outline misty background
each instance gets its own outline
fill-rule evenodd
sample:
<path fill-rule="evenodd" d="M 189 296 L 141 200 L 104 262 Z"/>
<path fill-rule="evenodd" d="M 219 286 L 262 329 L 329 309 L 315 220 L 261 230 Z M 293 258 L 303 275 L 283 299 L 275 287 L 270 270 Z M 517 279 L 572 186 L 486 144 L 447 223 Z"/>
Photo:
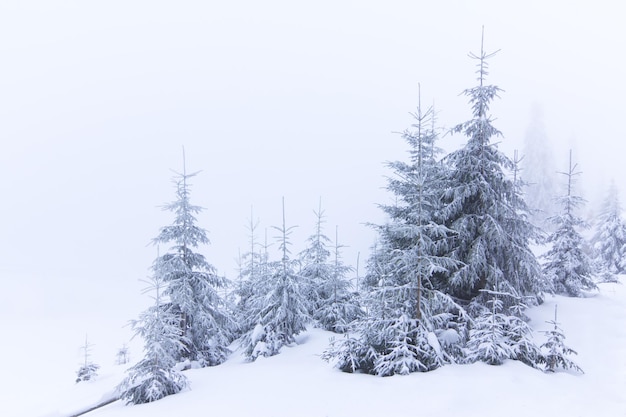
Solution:
<path fill-rule="evenodd" d="M 246 224 L 258 218 L 260 238 L 267 227 L 270 242 L 281 219 L 281 197 L 285 197 L 287 226 L 297 225 L 292 241 L 295 256 L 313 230 L 319 198 L 327 215 L 326 234 L 333 239 L 337 224 L 345 262 L 354 266 L 360 253 L 360 275 L 376 233 L 364 224 L 385 221 L 378 204 L 389 203 L 392 196 L 385 191 L 385 162 L 406 158 L 407 147 L 398 133 L 411 125 L 420 83 L 422 105 L 435 104 L 439 126 L 444 130 L 469 119 L 471 110 L 461 91 L 476 84 L 475 64 L 466 54 L 480 51 L 481 27 L 485 25 L 485 50 L 501 50 L 490 62 L 489 82 L 505 90 L 490 110 L 504 136 L 499 146 L 512 158 L 514 149 L 523 150 L 526 132 L 540 130 L 557 168 L 563 171 L 570 147 L 582 172 L 579 191 L 589 201 L 585 214 L 590 217 L 613 179 L 626 197 L 624 154 L 625 32 L 618 3 L 610 1 L 528 1 L 514 4 L 494 1 L 417 2 L 413 1 L 219 2 L 181 1 L 4 1 L 0 3 L 0 268 L 0 319 L 8 321 L 13 317 L 106 317 L 113 326 L 122 326 L 151 301 L 140 292 L 157 249 L 149 243 L 174 217 L 159 207 L 175 198 L 171 171 L 181 171 L 185 147 L 187 172 L 201 171 L 193 180 L 192 203 L 205 207 L 197 223 L 208 230 L 212 244 L 200 250 L 228 279 L 235 279 L 238 251 L 248 251 Z M 445 135 L 438 144 L 449 151 L 465 141 L 461 135 Z"/>

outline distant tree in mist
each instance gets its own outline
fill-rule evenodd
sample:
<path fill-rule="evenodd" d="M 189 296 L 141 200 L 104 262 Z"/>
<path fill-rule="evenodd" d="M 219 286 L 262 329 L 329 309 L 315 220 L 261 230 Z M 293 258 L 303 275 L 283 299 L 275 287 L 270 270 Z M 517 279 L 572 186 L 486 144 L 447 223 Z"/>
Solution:
<path fill-rule="evenodd" d="M 116 354 L 116 362 L 118 365 L 122 365 L 128 363 L 130 360 L 130 352 L 128 346 L 124 343 L 118 350 Z"/>
<path fill-rule="evenodd" d="M 612 181 L 602 205 L 601 210 L 595 221 L 595 233 L 591 240 L 592 247 L 595 255 L 595 262 L 611 274 L 621 274 L 626 273 L 626 225 L 622 217 L 622 210 L 617 189 L 614 182 Z"/>
<path fill-rule="evenodd" d="M 557 192 L 557 188 L 555 174 L 557 170 L 555 163 L 554 156 L 549 139 L 546 134 L 541 108 L 536 104 L 531 110 L 531 120 L 524 137 L 523 158 L 521 162 L 521 167 L 524 180 L 527 184 L 523 190 L 526 201 L 531 211 L 531 221 L 540 228 L 550 224 L 546 220 L 558 211 L 553 198 Z"/>

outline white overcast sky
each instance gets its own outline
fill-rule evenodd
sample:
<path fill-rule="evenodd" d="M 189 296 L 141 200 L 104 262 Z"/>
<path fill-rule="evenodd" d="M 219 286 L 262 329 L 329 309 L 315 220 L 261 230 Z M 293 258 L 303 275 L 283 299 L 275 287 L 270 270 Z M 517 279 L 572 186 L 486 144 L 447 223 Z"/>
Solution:
<path fill-rule="evenodd" d="M 534 102 L 542 108 L 547 136 L 559 162 L 573 146 L 588 193 L 601 193 L 611 177 L 626 197 L 624 157 L 626 130 L 624 122 L 626 32 L 620 2 L 610 1 L 178 1 L 55 1 L 3 0 L 0 4 L 0 275 L 0 312 L 111 313 L 126 318 L 135 300 L 157 250 L 147 244 L 173 217 L 157 207 L 174 198 L 170 169 L 182 169 L 182 145 L 186 146 L 188 171 L 202 171 L 193 181 L 192 201 L 207 208 L 199 217 L 199 224 L 209 230 L 212 245 L 201 250 L 220 272 L 233 279 L 238 249 L 247 250 L 246 229 L 252 205 L 261 230 L 281 223 L 281 196 L 286 197 L 287 225 L 299 225 L 293 236 L 296 252 L 313 229 L 313 213 L 321 196 L 327 216 L 327 234 L 332 237 L 337 224 L 346 260 L 353 265 L 361 252 L 361 270 L 375 234 L 363 224 L 384 219 L 376 204 L 391 201 L 384 189 L 385 161 L 404 158 L 406 146 L 395 132 L 408 128 L 417 102 L 417 84 L 421 82 L 422 102 L 436 102 L 441 127 L 450 127 L 470 117 L 466 98 L 458 94 L 475 83 L 474 64 L 466 54 L 479 51 L 481 26 L 485 26 L 485 49 L 502 51 L 490 61 L 490 81 L 506 91 L 491 110 L 504 137 L 500 146 L 508 153 L 521 148 Z M 460 137 L 445 137 L 440 144 L 451 149 L 462 141 Z"/>

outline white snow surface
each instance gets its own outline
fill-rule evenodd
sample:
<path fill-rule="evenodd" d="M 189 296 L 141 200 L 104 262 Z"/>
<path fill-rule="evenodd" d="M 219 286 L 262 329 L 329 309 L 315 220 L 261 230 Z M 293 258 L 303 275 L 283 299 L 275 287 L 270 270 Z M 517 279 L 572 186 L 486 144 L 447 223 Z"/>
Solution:
<path fill-rule="evenodd" d="M 320 358 L 331 337 L 343 337 L 312 327 L 298 337 L 296 345 L 283 348 L 279 355 L 250 363 L 245 361 L 240 352 L 235 351 L 226 363 L 215 367 L 185 371 L 191 386 L 182 392 L 150 404 L 125 406 L 120 400 L 85 415 L 89 417 L 253 416 L 260 417 L 426 416 L 535 416 L 626 416 L 626 284 L 624 275 L 619 283 L 600 284 L 600 291 L 585 298 L 548 297 L 544 304 L 529 310 L 534 336 L 540 344 L 546 337 L 540 332 L 551 327 L 544 321 L 553 319 L 554 305 L 558 304 L 559 320 L 566 336 L 566 343 L 579 353 L 572 358 L 586 374 L 563 372 L 549 374 L 510 360 L 501 366 L 490 366 L 485 364 L 449 365 L 429 373 L 415 373 L 405 376 L 382 377 L 343 373 Z M 114 353 L 124 339 L 123 330 L 112 330 L 109 335 L 95 333 L 89 337 L 94 343 L 94 361 L 102 366 L 100 376 L 92 381 L 74 384 L 73 373 L 78 369 L 80 337 L 75 340 L 63 340 L 71 333 L 58 330 L 74 328 L 76 319 L 66 319 L 67 323 L 14 319 L 9 324 L 7 336 L 21 346 L 4 344 L 0 351 L 5 361 L 1 390 L 0 416 L 65 417 L 107 398 L 124 375 L 125 365 L 114 365 Z M 130 346 L 133 362 L 141 358 L 141 342 L 135 339 Z M 95 354 L 107 351 L 108 359 Z M 69 348 L 73 355 L 62 355 Z"/>

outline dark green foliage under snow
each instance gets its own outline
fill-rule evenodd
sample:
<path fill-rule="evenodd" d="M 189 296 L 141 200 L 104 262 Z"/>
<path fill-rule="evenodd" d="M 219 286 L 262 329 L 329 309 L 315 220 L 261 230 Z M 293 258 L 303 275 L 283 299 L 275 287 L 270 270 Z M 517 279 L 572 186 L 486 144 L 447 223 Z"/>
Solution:
<path fill-rule="evenodd" d="M 541 301 L 541 269 L 530 247 L 530 242 L 536 237 L 534 228 L 527 219 L 525 205 L 518 189 L 510 177 L 510 173 L 514 166 L 511 160 L 496 148 L 492 140 L 502 135 L 493 125 L 489 110 L 491 104 L 501 90 L 496 86 L 484 84 L 487 73 L 487 59 L 494 55 L 481 51 L 481 55 L 471 55 L 478 63 L 479 85 L 464 92 L 469 98 L 473 114 L 473 119 L 456 126 L 452 131 L 464 134 L 468 138 L 465 146 L 447 156 L 445 161 L 449 166 L 446 188 L 443 194 L 444 205 L 439 214 L 443 224 L 457 233 L 450 256 L 460 264 L 459 268 L 449 271 L 444 291 L 461 300 L 468 302 L 481 295 L 482 289 L 494 289 L 496 282 L 510 284 L 520 295 L 536 297 L 536 301 Z"/>
<path fill-rule="evenodd" d="M 368 315 L 348 327 L 345 337 L 334 341 L 324 357 L 346 372 L 360 371 L 384 376 L 431 370 L 450 362 L 463 363 L 477 361 L 499 364 L 508 359 L 516 359 L 535 367 L 540 359 L 540 351 L 533 341 L 523 313 L 525 305 L 541 302 L 546 285 L 538 262 L 530 248 L 530 243 L 539 236 L 528 220 L 528 210 L 521 195 L 520 182 L 510 174 L 517 166 L 490 141 L 501 134 L 492 124 L 488 108 L 500 91 L 498 87 L 485 84 L 488 54 L 481 51 L 481 55 L 470 55 L 478 61 L 479 86 L 465 91 L 472 107 L 473 118 L 452 130 L 464 134 L 468 140 L 463 147 L 438 162 L 435 143 L 437 136 L 432 124 L 432 108 L 423 113 L 418 105 L 413 129 L 402 134 L 410 147 L 410 161 L 389 163 L 395 174 L 389 181 L 388 189 L 395 194 L 396 204 L 381 207 L 390 217 L 389 223 L 378 226 L 379 241 L 369 261 L 364 286 L 363 303 Z"/>

